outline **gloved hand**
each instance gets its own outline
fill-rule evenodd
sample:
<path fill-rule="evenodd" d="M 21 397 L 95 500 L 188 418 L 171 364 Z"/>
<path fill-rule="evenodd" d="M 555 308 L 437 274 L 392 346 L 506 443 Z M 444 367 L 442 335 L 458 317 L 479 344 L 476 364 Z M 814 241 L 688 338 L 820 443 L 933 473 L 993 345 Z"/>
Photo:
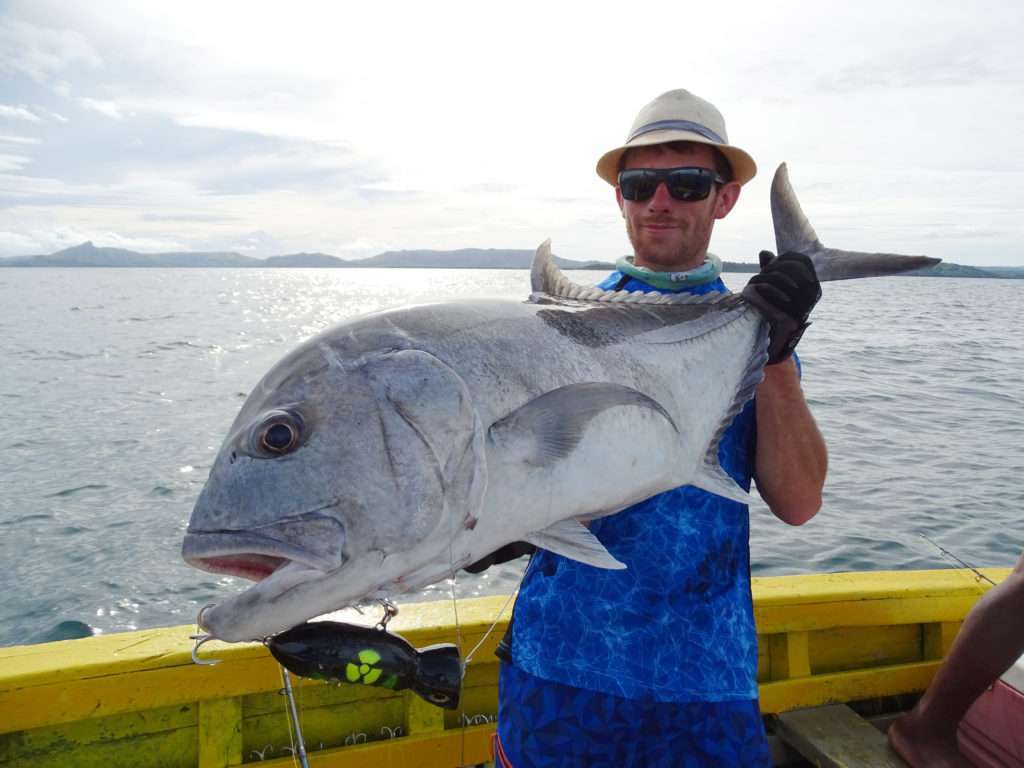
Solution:
<path fill-rule="evenodd" d="M 761 251 L 759 257 L 761 272 L 753 276 L 742 292 L 743 297 L 761 312 L 770 325 L 770 337 L 768 365 L 789 359 L 808 325 L 807 317 L 821 296 L 821 289 L 812 260 L 802 253 L 788 252 L 776 257 L 769 251 Z"/>
<path fill-rule="evenodd" d="M 474 574 L 482 572 L 493 565 L 503 563 L 517 558 L 527 554 L 531 554 L 536 551 L 536 547 L 528 542 L 514 542 L 500 548 L 489 555 L 465 567 L 464 570 Z"/>

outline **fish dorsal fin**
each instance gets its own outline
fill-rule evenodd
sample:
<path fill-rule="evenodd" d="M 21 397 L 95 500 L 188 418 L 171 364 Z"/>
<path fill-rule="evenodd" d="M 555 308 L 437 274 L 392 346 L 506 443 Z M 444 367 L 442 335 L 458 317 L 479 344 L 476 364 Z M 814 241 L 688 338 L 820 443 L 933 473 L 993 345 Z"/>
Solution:
<path fill-rule="evenodd" d="M 634 291 L 616 291 L 578 284 L 569 279 L 558 266 L 551 252 L 550 239 L 543 242 L 537 250 L 531 268 L 531 303 L 548 303 L 554 300 L 565 300 L 581 302 L 636 304 L 709 304 L 727 299 L 732 295 L 727 292 L 713 291 L 698 295 L 685 292 L 675 293 L 665 293 Z"/>
<path fill-rule="evenodd" d="M 773 179 L 770 195 L 770 203 L 776 239 L 777 253 L 796 252 L 803 253 L 812 259 L 819 281 L 828 281 L 896 274 L 926 267 L 939 263 L 940 259 L 923 256 L 909 256 L 886 253 L 870 253 L 838 250 L 824 246 L 802 209 L 789 181 L 787 165 L 783 163 L 779 166 Z"/>
<path fill-rule="evenodd" d="M 618 406 L 632 406 L 647 409 L 659 414 L 677 431 L 677 427 L 668 413 L 657 401 L 635 389 L 617 384 L 598 382 L 588 382 L 561 387 L 538 396 L 492 424 L 487 433 L 488 442 L 514 460 L 518 459 L 534 466 L 544 466 L 568 456 L 580 441 L 587 423 L 604 410 Z"/>
<path fill-rule="evenodd" d="M 559 522 L 541 531 L 526 537 L 527 541 L 539 547 L 563 556 L 595 567 L 616 570 L 626 569 L 626 565 L 611 555 L 600 541 L 581 523 L 573 518 Z"/>

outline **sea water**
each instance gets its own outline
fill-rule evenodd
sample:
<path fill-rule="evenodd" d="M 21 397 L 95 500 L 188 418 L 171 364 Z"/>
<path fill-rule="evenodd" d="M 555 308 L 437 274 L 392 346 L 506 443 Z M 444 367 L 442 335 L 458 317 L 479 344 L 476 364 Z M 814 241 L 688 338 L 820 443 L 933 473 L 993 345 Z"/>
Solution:
<path fill-rule="evenodd" d="M 248 392 L 272 364 L 301 341 L 345 318 L 388 307 L 459 298 L 526 298 L 529 280 L 526 270 L 299 269 L 9 269 L 0 269 L 0 588 L 0 644 L 17 644 L 82 634 L 191 623 L 199 607 L 245 588 L 246 581 L 199 572 L 180 561 L 180 544 L 193 505 L 224 436 Z M 776 520 L 754 493 L 750 547 L 754 575 L 860 570 L 949 567 L 953 565 L 923 534 L 972 565 L 1011 566 L 1024 546 L 1024 394 L 1019 383 L 1024 367 L 1024 281 L 900 277 L 829 283 L 800 347 L 806 397 L 830 447 L 829 473 L 822 512 L 801 528 Z M 461 574 L 454 589 L 460 597 L 514 590 L 522 571 L 521 560 L 476 575 Z M 446 599 L 453 586 L 439 583 L 408 599 Z M 593 284 L 606 273 L 575 272 L 575 281 Z M 738 290 L 750 276 L 731 273 L 725 281 Z"/>

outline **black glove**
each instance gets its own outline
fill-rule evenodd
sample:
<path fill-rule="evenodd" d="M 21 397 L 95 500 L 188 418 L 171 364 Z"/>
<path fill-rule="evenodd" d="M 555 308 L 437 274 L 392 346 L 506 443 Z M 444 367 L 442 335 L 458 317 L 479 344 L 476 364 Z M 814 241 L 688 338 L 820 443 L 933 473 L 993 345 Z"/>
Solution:
<path fill-rule="evenodd" d="M 809 324 L 806 319 L 821 296 L 820 284 L 812 261 L 806 255 L 795 252 L 788 252 L 776 257 L 769 251 L 760 251 L 759 258 L 762 271 L 752 277 L 742 292 L 743 297 L 761 312 L 770 325 L 770 337 L 768 364 L 779 363 L 789 358 Z"/>
<path fill-rule="evenodd" d="M 482 572 L 493 565 L 503 563 L 520 557 L 527 554 L 531 554 L 536 551 L 536 547 L 528 542 L 514 542 L 500 548 L 489 555 L 469 565 L 465 566 L 464 570 L 474 574 Z"/>

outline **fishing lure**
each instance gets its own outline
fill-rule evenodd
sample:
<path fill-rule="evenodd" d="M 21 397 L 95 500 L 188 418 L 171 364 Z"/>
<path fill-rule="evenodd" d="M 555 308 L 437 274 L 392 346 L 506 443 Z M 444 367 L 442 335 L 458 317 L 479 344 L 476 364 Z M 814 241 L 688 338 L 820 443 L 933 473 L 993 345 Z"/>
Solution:
<path fill-rule="evenodd" d="M 452 710 L 458 707 L 463 671 L 463 665 L 456 645 L 445 643 L 416 649 L 405 639 L 380 627 L 374 628 L 332 621 L 317 621 L 302 624 L 268 638 L 265 642 L 274 658 L 285 668 L 298 676 L 327 681 L 375 686 L 397 691 L 409 688 L 429 703 Z"/>

